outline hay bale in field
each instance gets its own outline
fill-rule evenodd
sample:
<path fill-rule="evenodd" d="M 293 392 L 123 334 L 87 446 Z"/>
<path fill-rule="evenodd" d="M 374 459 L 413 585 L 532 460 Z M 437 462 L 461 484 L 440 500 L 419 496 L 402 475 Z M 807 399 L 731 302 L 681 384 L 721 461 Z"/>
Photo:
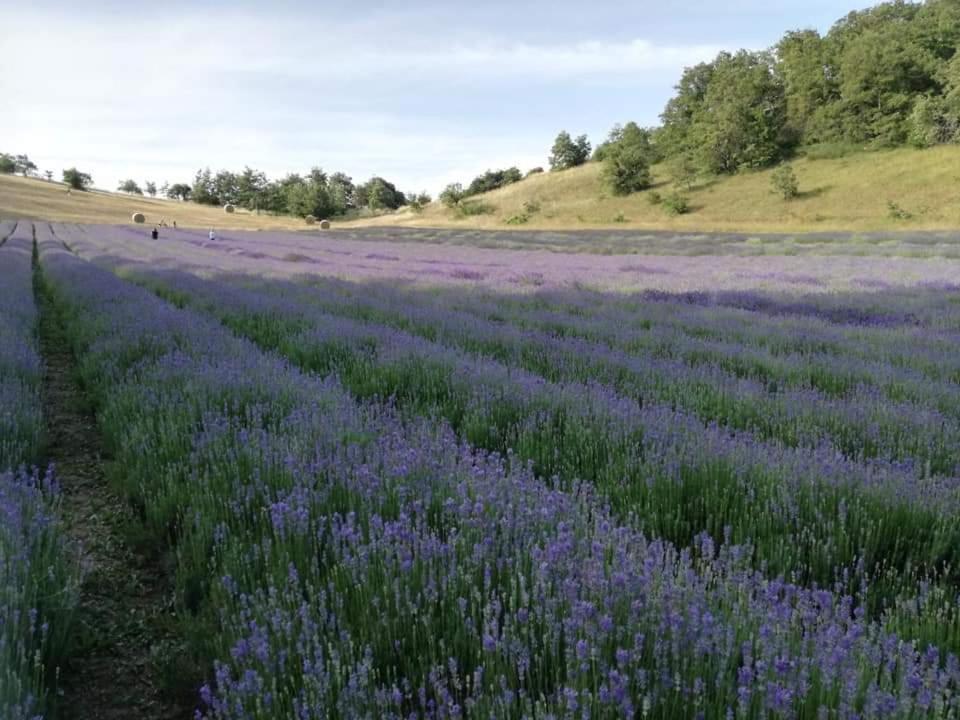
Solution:
<path fill-rule="evenodd" d="M 311 225 L 315 224 L 316 220 L 315 216 L 311 215 L 307 215 L 304 219 L 306 223 L 306 224 Z"/>
<path fill-rule="evenodd" d="M 228 203 L 228 204 L 224 205 L 224 212 L 228 214 L 231 214 L 235 212 L 235 208 L 234 205 Z"/>
<path fill-rule="evenodd" d="M 319 225 L 320 229 L 326 230 L 330 228 L 330 223 L 328 220 L 324 219 L 320 221 Z"/>
<path fill-rule="evenodd" d="M 137 212 L 132 214 L 132 221 L 137 224 L 143 224 L 146 220 L 144 213 Z"/>

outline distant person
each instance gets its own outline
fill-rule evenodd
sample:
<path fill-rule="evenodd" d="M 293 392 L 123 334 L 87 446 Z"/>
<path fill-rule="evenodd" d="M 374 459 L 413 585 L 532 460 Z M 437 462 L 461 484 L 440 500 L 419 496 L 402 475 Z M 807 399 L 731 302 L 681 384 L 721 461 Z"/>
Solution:
<path fill-rule="evenodd" d="M 172 224 L 174 229 L 176 230 L 177 229 L 177 225 L 176 220 L 173 220 Z"/>
<path fill-rule="evenodd" d="M 210 241 L 214 241 L 216 239 L 216 235 L 214 229 L 210 229 L 208 236 Z"/>
<path fill-rule="evenodd" d="M 154 228 L 153 228 L 151 232 L 151 236 L 153 240 L 157 240 L 159 236 L 158 228 L 156 227 Z"/>

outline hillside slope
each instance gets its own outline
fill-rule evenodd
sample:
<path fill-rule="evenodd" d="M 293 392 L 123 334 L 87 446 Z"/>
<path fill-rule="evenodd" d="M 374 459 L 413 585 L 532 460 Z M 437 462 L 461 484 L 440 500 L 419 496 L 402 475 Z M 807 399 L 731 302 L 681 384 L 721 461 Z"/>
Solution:
<path fill-rule="evenodd" d="M 574 229 L 611 227 L 695 231 L 852 231 L 960 228 L 960 146 L 943 146 L 927 150 L 904 149 L 856 154 L 837 159 L 798 159 L 794 164 L 802 196 L 787 203 L 771 191 L 770 170 L 719 178 L 698 184 L 688 194 L 692 213 L 671 218 L 662 207 L 649 202 L 652 191 L 665 196 L 673 191 L 667 168 L 654 167 L 654 188 L 626 197 L 611 196 L 600 180 L 601 165 L 594 163 L 562 172 L 538 174 L 510 186 L 470 199 L 491 205 L 491 214 L 463 217 L 435 202 L 418 215 L 407 209 L 394 214 L 351 222 L 347 226 L 392 225 L 445 227 Z M 506 220 L 525 213 L 525 202 L 540 205 L 525 224 L 511 225 Z M 891 216 L 890 201 L 912 217 L 897 219 Z"/>
<path fill-rule="evenodd" d="M 63 222 L 119 224 L 130 223 L 133 212 L 145 213 L 147 224 L 158 223 L 163 217 L 169 225 L 175 220 L 181 227 L 213 227 L 223 229 L 302 229 L 308 227 L 301 219 L 286 216 L 258 215 L 239 209 L 233 214 L 226 214 L 222 208 L 162 199 L 98 191 L 66 193 L 66 185 L 59 183 L 0 174 L 0 218 L 38 219 Z"/>

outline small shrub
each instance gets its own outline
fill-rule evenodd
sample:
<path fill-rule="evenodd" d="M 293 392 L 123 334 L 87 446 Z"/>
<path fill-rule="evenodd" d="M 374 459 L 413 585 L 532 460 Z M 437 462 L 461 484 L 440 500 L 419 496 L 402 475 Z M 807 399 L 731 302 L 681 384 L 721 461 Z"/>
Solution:
<path fill-rule="evenodd" d="M 527 172 L 526 177 L 529 177 L 536 174 L 540 174 L 544 172 L 544 168 L 538 166 L 531 169 Z"/>
<path fill-rule="evenodd" d="M 524 213 L 520 213 L 522 214 L 513 215 L 504 222 L 509 225 L 521 225 L 527 223 L 530 219 L 528 215 Z"/>
<path fill-rule="evenodd" d="M 526 215 L 533 215 L 541 211 L 541 206 L 539 202 L 535 200 L 532 201 L 525 201 L 523 204 L 523 210 Z"/>
<path fill-rule="evenodd" d="M 912 213 L 901 207 L 893 201 L 887 201 L 888 211 L 888 215 L 891 219 L 898 220 L 908 220 L 913 217 Z"/>
<path fill-rule="evenodd" d="M 469 217 L 491 214 L 496 210 L 493 206 L 487 203 L 480 201 L 462 202 L 457 206 L 457 211 L 461 217 Z"/>
<path fill-rule="evenodd" d="M 652 191 L 647 195 L 647 199 L 650 205 L 656 206 L 662 203 L 663 199 L 660 193 L 656 191 Z"/>
<path fill-rule="evenodd" d="M 623 212 L 619 212 L 618 214 L 614 216 L 613 221 L 616 223 L 627 223 L 627 218 Z"/>
<path fill-rule="evenodd" d="M 690 209 L 689 200 L 686 196 L 679 192 L 674 192 L 663 199 L 662 204 L 667 214 L 675 216 L 689 213 Z"/>
<path fill-rule="evenodd" d="M 787 164 L 783 164 L 772 173 L 771 178 L 771 184 L 774 192 L 780 195 L 786 201 L 796 198 L 799 194 L 799 184 L 795 173 L 791 165 Z"/>
<path fill-rule="evenodd" d="M 449 208 L 456 208 L 465 197 L 465 191 L 460 183 L 451 183 L 442 191 L 439 197 L 442 203 Z"/>

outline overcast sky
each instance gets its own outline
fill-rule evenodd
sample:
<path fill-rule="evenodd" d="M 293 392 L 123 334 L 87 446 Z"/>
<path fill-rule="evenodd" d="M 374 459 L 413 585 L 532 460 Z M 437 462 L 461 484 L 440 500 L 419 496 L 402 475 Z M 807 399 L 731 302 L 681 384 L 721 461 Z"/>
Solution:
<path fill-rule="evenodd" d="M 74 166 L 91 173 L 97 186 L 113 190 L 120 179 L 190 182 L 197 167 L 241 169 L 248 164 L 276 177 L 318 165 L 329 171 L 343 170 L 359 182 L 379 173 L 405 190 L 437 191 L 449 181 L 466 180 L 490 167 L 545 165 L 550 143 L 561 128 L 599 141 L 615 122 L 655 123 L 684 67 L 711 58 L 721 49 L 768 48 L 788 28 L 812 27 L 823 30 L 851 10 L 873 4 L 856 0 L 707 0 L 570 2 L 566 0 L 443 2 L 185 3 L 71 2 L 0 0 L 0 152 L 28 153 L 42 171 Z"/>

